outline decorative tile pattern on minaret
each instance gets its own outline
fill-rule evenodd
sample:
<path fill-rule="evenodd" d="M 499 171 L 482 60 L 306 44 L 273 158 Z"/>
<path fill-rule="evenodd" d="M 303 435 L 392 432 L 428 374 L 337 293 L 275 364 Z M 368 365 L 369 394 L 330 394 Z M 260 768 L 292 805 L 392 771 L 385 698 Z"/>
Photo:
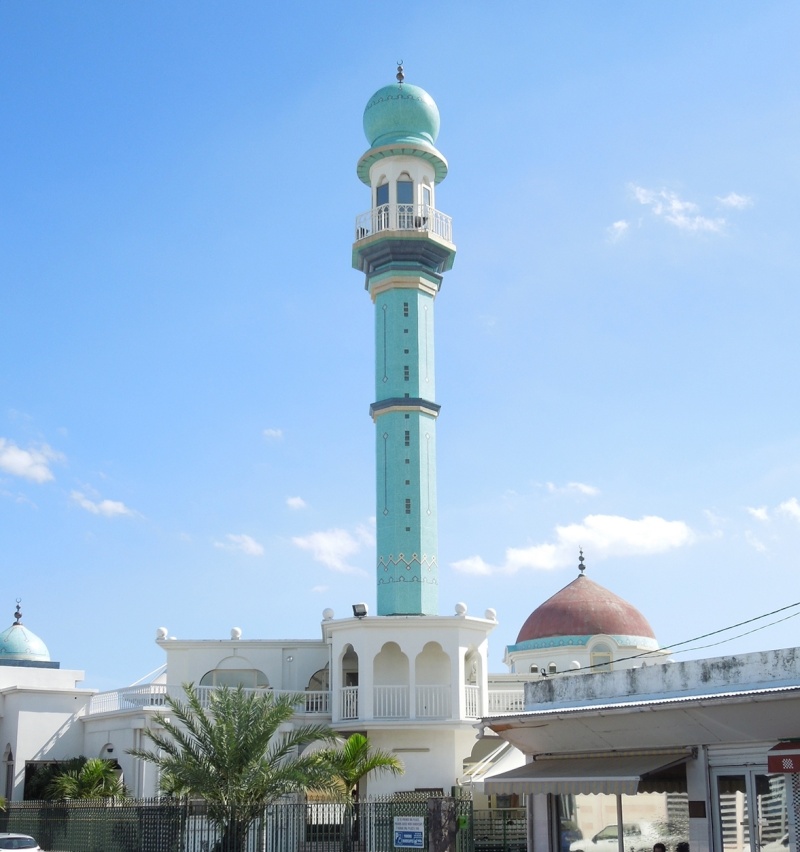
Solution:
<path fill-rule="evenodd" d="M 357 218 L 352 266 L 366 273 L 366 287 L 375 305 L 376 389 L 370 412 L 376 425 L 377 615 L 438 615 L 438 532 L 436 486 L 436 419 L 440 408 L 435 402 L 434 339 L 434 301 L 442 282 L 442 273 L 451 268 L 455 256 L 451 220 L 435 208 L 435 187 L 447 174 L 447 162 L 434 146 L 440 125 L 436 104 L 424 90 L 404 82 L 402 65 L 398 68 L 398 83 L 381 88 L 369 101 L 364 112 L 364 129 L 371 147 L 359 160 L 357 174 L 372 190 L 372 208 Z"/>

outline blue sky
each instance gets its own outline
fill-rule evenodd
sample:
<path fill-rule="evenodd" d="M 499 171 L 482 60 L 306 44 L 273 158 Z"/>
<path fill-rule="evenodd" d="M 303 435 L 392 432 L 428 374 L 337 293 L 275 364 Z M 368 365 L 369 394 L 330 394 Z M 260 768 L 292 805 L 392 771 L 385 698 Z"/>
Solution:
<path fill-rule="evenodd" d="M 373 542 L 372 308 L 360 274 L 349 268 L 354 217 L 370 205 L 354 166 L 367 146 L 361 126 L 362 107 L 404 59 L 407 79 L 431 92 L 443 117 L 438 146 L 451 165 L 436 202 L 453 219 L 458 255 L 436 302 L 441 613 L 462 599 L 474 615 L 496 607 L 500 624 L 492 636 L 492 669 L 532 609 L 572 579 L 582 545 L 591 577 L 639 606 L 667 646 L 798 602 L 795 562 L 800 545 L 800 408 L 797 391 L 799 104 L 797 37 L 800 9 L 795 2 L 408 3 L 392 8 L 372 3 L 56 2 L 0 2 L 0 571 L 8 625 L 20 597 L 25 619 L 65 667 L 86 669 L 88 685 L 106 690 L 131 682 L 162 663 L 155 628 L 183 638 L 225 638 L 238 625 L 246 638 L 314 638 L 325 606 L 344 617 L 360 599 L 374 605 Z M 688 647 L 682 658 L 797 645 L 793 610 Z"/>

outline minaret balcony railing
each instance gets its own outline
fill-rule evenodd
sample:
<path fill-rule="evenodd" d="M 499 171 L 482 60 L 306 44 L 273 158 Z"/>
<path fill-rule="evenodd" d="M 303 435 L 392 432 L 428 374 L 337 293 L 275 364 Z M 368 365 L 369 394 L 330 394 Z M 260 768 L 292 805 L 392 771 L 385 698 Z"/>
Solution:
<path fill-rule="evenodd" d="M 391 231 L 414 231 L 433 234 L 448 242 L 452 242 L 452 218 L 427 205 L 405 204 L 385 204 L 365 212 L 356 217 L 355 230 L 355 241 L 360 241 L 380 232 Z"/>

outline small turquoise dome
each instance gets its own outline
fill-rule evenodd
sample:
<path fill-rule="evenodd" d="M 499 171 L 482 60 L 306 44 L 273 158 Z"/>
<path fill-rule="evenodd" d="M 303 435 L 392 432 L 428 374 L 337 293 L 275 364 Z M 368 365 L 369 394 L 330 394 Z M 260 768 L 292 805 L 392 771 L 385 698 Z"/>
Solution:
<path fill-rule="evenodd" d="M 50 654 L 44 642 L 21 623 L 21 613 L 18 604 L 15 616 L 15 622 L 8 628 L 0 634 L 0 664 L 8 660 L 41 662 L 50 662 Z"/>
<path fill-rule="evenodd" d="M 372 147 L 401 143 L 417 144 L 426 147 L 432 147 L 439 133 L 440 121 L 439 112 L 435 102 L 427 92 L 421 88 L 407 83 L 396 83 L 382 87 L 371 97 L 364 110 L 363 121 L 364 131 L 368 141 Z"/>

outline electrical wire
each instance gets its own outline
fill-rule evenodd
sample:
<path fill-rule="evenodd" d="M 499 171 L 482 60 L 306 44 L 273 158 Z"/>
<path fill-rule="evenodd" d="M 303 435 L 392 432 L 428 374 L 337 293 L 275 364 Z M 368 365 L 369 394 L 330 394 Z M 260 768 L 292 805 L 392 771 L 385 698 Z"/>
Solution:
<path fill-rule="evenodd" d="M 713 643 L 686 648 L 676 652 L 674 649 L 706 639 L 778 614 L 794 608 L 800 606 L 800 601 L 726 627 L 709 632 L 684 641 L 665 646 L 655 651 L 645 651 L 629 656 L 616 659 L 615 663 L 662 655 L 666 652 L 673 653 L 683 653 L 717 646 L 767 628 L 800 615 L 800 611 L 791 614 L 775 621 Z M 608 663 L 601 663 L 582 667 L 582 671 L 607 667 Z M 570 674 L 575 670 L 564 670 L 559 672 L 542 673 L 547 675 Z"/>

